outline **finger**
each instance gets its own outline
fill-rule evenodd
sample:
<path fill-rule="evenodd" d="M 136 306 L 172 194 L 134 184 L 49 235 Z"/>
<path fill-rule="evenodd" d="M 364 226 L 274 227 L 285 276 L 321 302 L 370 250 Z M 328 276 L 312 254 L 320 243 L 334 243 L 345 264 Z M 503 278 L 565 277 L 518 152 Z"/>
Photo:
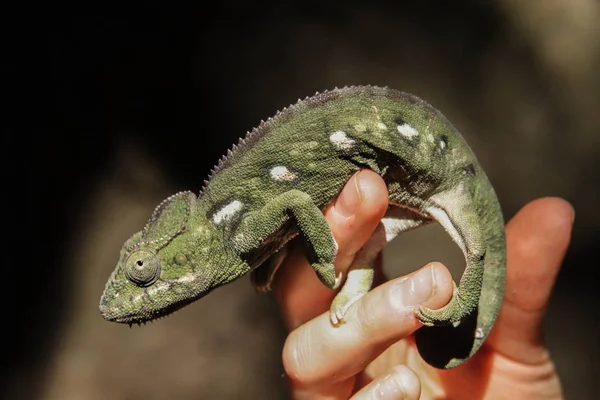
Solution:
<path fill-rule="evenodd" d="M 541 324 L 556 277 L 570 241 L 574 212 L 570 204 L 560 198 L 541 198 L 524 206 L 506 226 L 507 243 L 507 276 L 505 298 L 496 325 L 488 342 L 500 353 L 512 359 L 526 363 L 538 363 L 548 358 L 541 339 Z"/>
<path fill-rule="evenodd" d="M 387 282 L 369 292 L 349 308 L 343 324 L 334 328 L 330 322 L 328 313 L 324 313 L 292 331 L 285 343 L 283 353 L 283 363 L 289 378 L 299 386 L 313 386 L 327 382 L 342 381 L 355 375 L 393 343 L 408 336 L 421 326 L 414 313 L 415 308 L 422 304 L 432 308 L 438 308 L 448 303 L 453 289 L 452 278 L 448 270 L 441 263 L 432 263 L 409 275 Z"/>
<path fill-rule="evenodd" d="M 419 379 L 415 372 L 405 365 L 400 365 L 395 367 L 385 376 L 372 382 L 363 388 L 352 397 L 351 400 L 370 400 L 374 399 L 389 400 L 418 400 L 420 396 L 421 386 Z"/>
<path fill-rule="evenodd" d="M 387 189 L 383 180 L 379 175 L 370 170 L 362 170 L 355 174 L 347 183 L 333 205 L 325 211 L 325 217 L 339 246 L 336 262 L 336 271 L 346 271 L 357 252 L 372 234 L 387 209 Z M 292 329 L 328 309 L 335 293 L 327 288 L 319 281 L 314 272 L 301 253 L 299 247 L 290 248 L 290 254 L 280 269 L 274 288 L 275 295 L 280 304 L 288 328 Z"/>
<path fill-rule="evenodd" d="M 325 211 L 325 215 L 334 236 L 340 247 L 336 259 L 336 270 L 346 272 L 354 259 L 356 254 L 371 236 L 387 210 L 388 202 L 387 188 L 382 178 L 372 170 L 362 170 L 353 176 L 344 189 L 342 195 L 338 197 L 331 207 Z"/>

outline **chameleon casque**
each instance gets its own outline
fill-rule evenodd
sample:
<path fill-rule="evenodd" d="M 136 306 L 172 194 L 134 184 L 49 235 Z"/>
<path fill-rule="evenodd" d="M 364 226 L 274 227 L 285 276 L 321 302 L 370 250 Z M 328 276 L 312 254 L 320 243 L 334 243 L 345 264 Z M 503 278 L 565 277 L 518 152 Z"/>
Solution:
<path fill-rule="evenodd" d="M 284 256 L 286 243 L 298 236 L 304 245 L 305 254 L 322 283 L 332 289 L 341 288 L 331 305 L 331 324 L 338 325 L 351 304 L 371 289 L 373 278 L 373 261 L 382 247 L 400 233 L 437 220 L 463 252 L 467 265 L 450 302 L 441 309 L 416 308 L 415 315 L 425 326 L 415 332 L 416 345 L 425 361 L 436 368 L 451 368 L 469 359 L 480 347 L 491 330 L 502 302 L 505 278 L 505 242 L 503 217 L 495 192 L 471 150 L 459 133 L 441 113 L 419 98 L 393 89 L 369 86 L 355 86 L 318 93 L 284 109 L 252 130 L 218 162 L 198 196 L 188 191 L 177 193 L 157 206 L 146 225 L 123 245 L 118 263 L 107 283 L 100 302 L 100 312 L 106 320 L 129 324 L 146 322 L 166 315 L 204 296 L 214 289 L 250 273 L 253 285 L 260 291 L 268 291 L 273 277 Z M 337 246 L 323 214 L 355 172 L 367 168 L 377 172 L 387 184 L 390 206 L 373 235 L 360 251 L 345 277 L 337 276 L 334 269 Z"/>

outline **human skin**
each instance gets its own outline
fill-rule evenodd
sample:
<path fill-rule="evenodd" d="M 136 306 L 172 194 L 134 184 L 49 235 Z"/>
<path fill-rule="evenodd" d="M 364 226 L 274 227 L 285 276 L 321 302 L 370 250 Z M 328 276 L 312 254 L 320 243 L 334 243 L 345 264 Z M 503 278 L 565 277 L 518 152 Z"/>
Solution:
<path fill-rule="evenodd" d="M 432 308 L 442 307 L 450 300 L 452 292 L 452 278 L 446 267 L 439 263 L 432 263 L 406 276 L 387 281 L 381 272 L 379 258 L 376 277 L 380 284 L 349 308 L 344 324 L 338 327 L 330 325 L 328 310 L 335 293 L 320 282 L 298 248 L 293 248 L 277 276 L 274 289 L 284 320 L 290 332 L 283 349 L 283 361 L 293 399 L 521 399 L 562 399 L 561 385 L 551 358 L 543 342 L 541 324 L 552 288 L 569 243 L 574 215 L 572 207 L 562 199 L 549 197 L 532 201 L 521 209 L 506 225 L 507 251 L 507 277 L 504 301 L 497 321 L 487 341 L 477 354 L 467 362 L 451 370 L 438 370 L 425 363 L 419 356 L 411 334 L 423 325 L 414 317 L 414 310 L 420 303 Z M 360 248 L 370 236 L 387 208 L 387 190 L 381 178 L 372 171 L 362 170 L 351 178 L 334 204 L 325 211 L 326 218 L 340 247 L 336 261 L 336 271 L 345 271 Z"/>

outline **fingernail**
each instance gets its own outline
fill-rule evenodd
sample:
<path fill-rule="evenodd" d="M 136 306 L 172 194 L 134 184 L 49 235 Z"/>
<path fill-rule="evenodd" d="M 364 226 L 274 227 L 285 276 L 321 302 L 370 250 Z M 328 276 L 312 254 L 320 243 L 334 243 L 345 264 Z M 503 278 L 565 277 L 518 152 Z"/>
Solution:
<path fill-rule="evenodd" d="M 436 287 L 435 268 L 436 268 L 435 264 L 431 264 L 430 266 L 422 269 L 406 278 L 399 283 L 398 287 L 403 304 L 407 306 L 416 306 L 423 303 L 433 296 Z"/>
<path fill-rule="evenodd" d="M 353 216 L 356 212 L 361 202 L 360 183 L 360 179 L 361 173 L 360 173 L 354 175 L 352 179 L 347 183 L 334 205 L 335 211 L 341 216 L 345 218 Z"/>
<path fill-rule="evenodd" d="M 394 374 L 388 374 L 385 378 L 378 382 L 375 391 L 375 398 L 380 399 L 396 398 L 401 399 L 405 398 L 404 394 L 399 384 L 393 375 Z"/>

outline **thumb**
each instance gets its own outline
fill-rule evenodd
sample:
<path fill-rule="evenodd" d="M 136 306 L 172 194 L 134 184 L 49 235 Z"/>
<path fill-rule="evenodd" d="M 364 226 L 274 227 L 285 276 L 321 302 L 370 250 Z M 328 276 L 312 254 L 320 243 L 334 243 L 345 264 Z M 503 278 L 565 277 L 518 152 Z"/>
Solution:
<path fill-rule="evenodd" d="M 505 297 L 499 316 L 488 342 L 497 352 L 516 361 L 532 364 L 545 360 L 547 356 L 542 340 L 541 325 L 554 283 L 570 241 L 574 214 L 573 208 L 565 200 L 548 197 L 531 202 L 521 209 L 509 222 L 506 227 L 507 253 L 507 271 Z"/>

